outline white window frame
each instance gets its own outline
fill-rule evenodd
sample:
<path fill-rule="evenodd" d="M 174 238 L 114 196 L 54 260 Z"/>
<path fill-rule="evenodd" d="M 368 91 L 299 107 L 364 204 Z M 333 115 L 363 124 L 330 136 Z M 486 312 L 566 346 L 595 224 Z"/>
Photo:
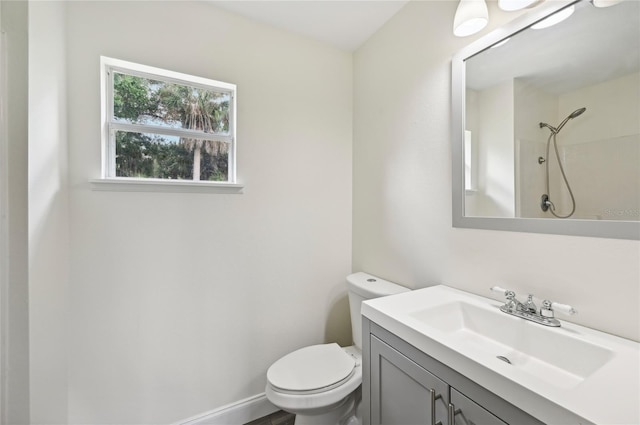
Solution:
<path fill-rule="evenodd" d="M 477 162 L 477 153 L 472 141 L 472 132 L 468 130 L 464 130 L 464 147 L 465 191 L 466 195 L 472 195 L 477 192 L 476 174 Z"/>
<path fill-rule="evenodd" d="M 236 182 L 236 85 L 135 63 L 107 57 L 101 55 L 101 112 L 102 134 L 102 161 L 101 178 L 91 181 L 95 190 L 121 190 L 148 191 L 159 185 L 172 190 L 180 191 L 180 187 L 202 190 L 205 186 L 242 188 Z M 113 84 L 114 72 L 209 90 L 230 95 L 229 114 L 229 131 L 226 135 L 207 133 L 189 129 L 171 128 L 154 125 L 117 122 L 113 116 L 114 107 Z M 228 171 L 228 180 L 224 182 L 215 182 L 207 181 L 117 177 L 116 170 L 115 134 L 117 130 L 210 140 L 221 140 L 229 144 Z"/>

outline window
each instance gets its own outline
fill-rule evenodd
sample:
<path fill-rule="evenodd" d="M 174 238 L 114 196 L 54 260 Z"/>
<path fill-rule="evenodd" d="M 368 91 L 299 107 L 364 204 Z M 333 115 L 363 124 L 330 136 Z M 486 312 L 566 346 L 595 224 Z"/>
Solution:
<path fill-rule="evenodd" d="M 102 57 L 103 149 L 103 179 L 133 179 L 185 181 L 204 181 L 224 183 L 235 183 L 235 85 L 118 60 Z"/>
<path fill-rule="evenodd" d="M 471 131 L 465 130 L 464 133 L 464 162 L 465 168 L 464 172 L 465 180 L 465 189 L 468 194 L 473 194 L 476 190 L 476 180 L 475 175 L 476 171 L 475 167 L 476 159 L 475 154 L 472 143 L 472 135 Z"/>

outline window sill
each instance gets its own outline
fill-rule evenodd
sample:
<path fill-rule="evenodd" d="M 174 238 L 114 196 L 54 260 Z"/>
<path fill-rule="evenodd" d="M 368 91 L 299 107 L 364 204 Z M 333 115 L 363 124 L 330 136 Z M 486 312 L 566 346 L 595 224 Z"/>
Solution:
<path fill-rule="evenodd" d="M 91 189 L 97 191 L 145 192 L 168 192 L 191 193 L 208 193 L 241 194 L 245 185 L 233 183 L 223 183 L 204 181 L 166 180 L 160 179 L 140 179 L 118 178 L 107 178 L 105 179 L 96 179 L 90 180 Z"/>

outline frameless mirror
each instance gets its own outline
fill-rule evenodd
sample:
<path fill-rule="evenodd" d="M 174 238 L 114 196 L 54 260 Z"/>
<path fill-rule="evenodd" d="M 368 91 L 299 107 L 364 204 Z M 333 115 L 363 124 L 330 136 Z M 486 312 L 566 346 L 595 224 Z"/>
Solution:
<path fill-rule="evenodd" d="M 640 1 L 626 0 L 605 8 L 596 8 L 590 0 L 574 1 L 547 2 L 465 48 L 454 57 L 452 63 L 453 77 L 453 222 L 455 227 L 464 227 L 633 239 L 640 239 Z M 552 26 L 545 26 L 547 18 L 571 13 L 570 17 Z"/>

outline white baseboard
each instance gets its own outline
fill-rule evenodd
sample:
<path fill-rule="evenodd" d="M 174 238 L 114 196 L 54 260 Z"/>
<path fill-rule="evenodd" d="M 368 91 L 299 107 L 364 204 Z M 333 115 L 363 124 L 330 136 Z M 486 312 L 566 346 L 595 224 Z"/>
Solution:
<path fill-rule="evenodd" d="M 242 425 L 275 412 L 280 409 L 267 400 L 265 393 L 261 393 L 252 397 L 232 403 L 214 410 L 200 414 L 176 423 L 175 425 Z"/>

